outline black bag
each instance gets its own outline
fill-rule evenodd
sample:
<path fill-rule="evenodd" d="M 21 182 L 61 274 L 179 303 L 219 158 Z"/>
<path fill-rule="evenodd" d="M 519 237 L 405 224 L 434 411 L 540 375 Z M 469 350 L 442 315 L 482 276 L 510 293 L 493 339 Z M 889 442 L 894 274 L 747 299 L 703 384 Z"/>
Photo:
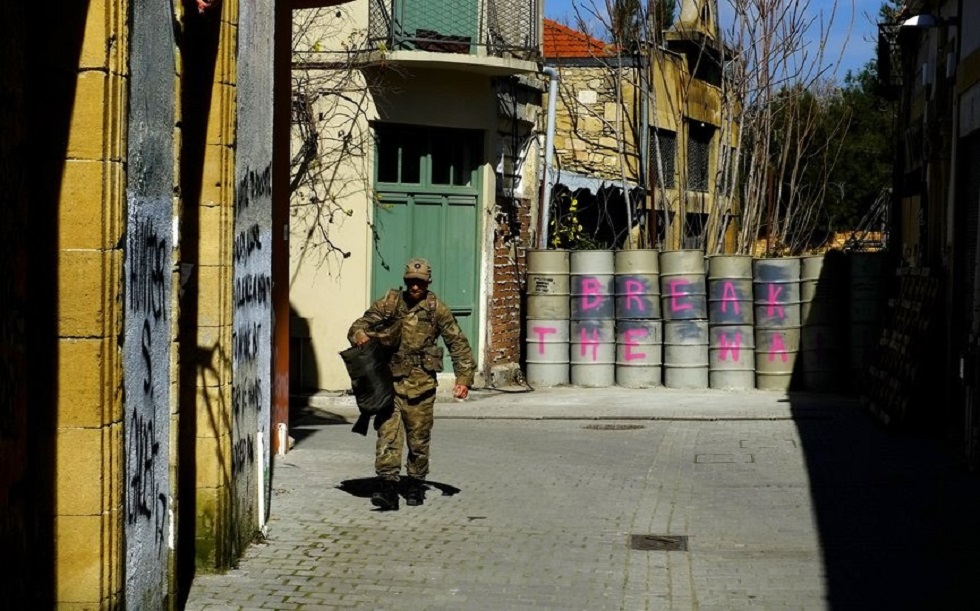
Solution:
<path fill-rule="evenodd" d="M 361 345 L 352 347 L 340 352 L 351 380 L 353 394 L 362 417 L 355 426 L 354 431 L 366 435 L 366 426 L 368 417 L 393 409 L 394 395 L 393 377 L 389 365 L 389 351 L 376 340 L 372 339 Z"/>

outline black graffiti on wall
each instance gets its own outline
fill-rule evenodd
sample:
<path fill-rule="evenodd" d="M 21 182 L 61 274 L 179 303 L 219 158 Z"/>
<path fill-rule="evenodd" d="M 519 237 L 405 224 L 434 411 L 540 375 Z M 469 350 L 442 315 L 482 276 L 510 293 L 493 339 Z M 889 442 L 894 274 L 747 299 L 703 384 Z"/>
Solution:
<path fill-rule="evenodd" d="M 255 200 L 266 197 L 271 197 L 272 191 L 272 185 L 271 164 L 261 171 L 252 170 L 248 170 L 238 184 L 236 192 L 236 213 L 246 208 Z"/>
<path fill-rule="evenodd" d="M 126 275 L 127 339 L 125 351 L 127 411 L 125 431 L 127 489 L 125 497 L 126 519 L 129 526 L 144 523 L 153 530 L 153 538 L 159 549 L 165 543 L 168 517 L 168 484 L 160 479 L 166 477 L 168 457 L 163 449 L 169 441 L 168 427 L 158 427 L 158 419 L 168 417 L 168 394 L 157 390 L 170 388 L 168 374 L 170 335 L 168 316 L 171 247 L 165 229 L 168 217 L 154 218 L 147 216 L 129 220 L 126 256 Z"/>
<path fill-rule="evenodd" d="M 234 354 L 238 362 L 248 362 L 253 361 L 258 356 L 260 344 L 261 331 L 262 325 L 259 323 L 250 323 L 236 329 L 234 340 Z"/>
<path fill-rule="evenodd" d="M 130 229 L 133 233 L 129 245 L 128 257 L 130 257 L 127 290 L 129 312 L 151 315 L 156 320 L 162 318 L 166 295 L 166 281 L 169 264 L 169 245 L 166 239 L 158 234 L 155 227 L 145 220 L 136 220 Z"/>
<path fill-rule="evenodd" d="M 249 468 L 254 464 L 255 458 L 255 451 L 252 436 L 245 435 L 235 442 L 232 451 L 232 474 L 237 475 Z"/>
<path fill-rule="evenodd" d="M 126 511 L 127 521 L 131 524 L 136 523 L 141 518 L 150 518 L 153 514 L 153 506 L 157 491 L 156 472 L 154 465 L 160 453 L 160 444 L 156 434 L 154 418 L 145 416 L 133 410 L 126 428 L 127 443 L 130 459 L 128 473 L 129 478 L 126 499 Z"/>
<path fill-rule="evenodd" d="M 263 386 L 261 381 L 253 374 L 235 384 L 232 393 L 232 403 L 235 416 L 239 417 L 248 412 L 257 412 L 262 404 L 263 394 Z"/>
<path fill-rule="evenodd" d="M 261 235 L 261 229 L 258 224 L 254 224 L 236 235 L 234 246 L 234 258 L 235 262 L 244 262 L 253 252 L 262 248 Z"/>
<path fill-rule="evenodd" d="M 234 304 L 239 307 L 257 304 L 267 304 L 271 303 L 272 286 L 272 280 L 270 276 L 266 274 L 253 274 L 249 273 L 235 279 L 234 296 Z"/>

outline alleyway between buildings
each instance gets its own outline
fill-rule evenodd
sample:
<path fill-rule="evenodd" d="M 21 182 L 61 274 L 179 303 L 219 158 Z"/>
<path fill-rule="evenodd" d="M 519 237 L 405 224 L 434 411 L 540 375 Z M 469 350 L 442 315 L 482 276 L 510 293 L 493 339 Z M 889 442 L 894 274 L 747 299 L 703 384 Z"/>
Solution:
<path fill-rule="evenodd" d="M 753 392 L 555 388 L 523 393 L 475 391 L 470 401 L 437 403 L 429 490 L 425 505 L 380 513 L 371 504 L 374 439 L 350 432 L 357 410 L 346 398 L 312 400 L 293 414 L 294 450 L 275 460 L 268 538 L 250 547 L 238 568 L 223 575 L 197 576 L 186 609 L 560 609 L 980 609 L 980 482 L 942 440 L 885 429 L 851 397 Z"/>

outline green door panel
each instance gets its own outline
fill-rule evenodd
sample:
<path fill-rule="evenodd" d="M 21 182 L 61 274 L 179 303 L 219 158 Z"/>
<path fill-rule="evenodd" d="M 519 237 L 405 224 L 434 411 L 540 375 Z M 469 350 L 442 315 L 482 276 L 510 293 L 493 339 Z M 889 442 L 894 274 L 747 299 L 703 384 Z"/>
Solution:
<path fill-rule="evenodd" d="M 425 257 L 433 267 L 432 290 L 450 307 L 470 343 L 475 355 L 479 354 L 479 317 L 478 290 L 480 246 L 479 239 L 479 169 L 482 162 L 483 135 L 480 130 L 379 123 L 374 125 L 376 138 L 375 185 L 377 200 L 373 221 L 374 245 L 371 286 L 373 295 L 380 296 L 389 288 L 402 286 L 403 265 L 412 257 Z M 451 372 L 451 363 L 447 352 L 446 369 Z M 443 6 L 439 1 L 426 5 Z"/>
<path fill-rule="evenodd" d="M 477 292 L 479 246 L 478 239 L 477 196 L 443 196 L 432 194 L 382 193 L 375 209 L 375 251 L 373 267 L 372 292 L 376 299 L 391 287 L 403 287 L 402 275 L 405 262 L 412 257 L 423 257 L 429 261 L 433 270 L 433 280 L 430 288 L 451 308 L 476 355 L 479 349 L 478 341 Z M 451 361 L 447 352 L 445 362 L 445 371 L 451 371 Z"/>
<path fill-rule="evenodd" d="M 375 208 L 373 231 L 374 252 L 372 268 L 372 295 L 376 298 L 381 296 L 387 289 L 401 286 L 405 262 L 412 257 L 411 218 L 410 196 L 405 194 L 383 194 Z"/>

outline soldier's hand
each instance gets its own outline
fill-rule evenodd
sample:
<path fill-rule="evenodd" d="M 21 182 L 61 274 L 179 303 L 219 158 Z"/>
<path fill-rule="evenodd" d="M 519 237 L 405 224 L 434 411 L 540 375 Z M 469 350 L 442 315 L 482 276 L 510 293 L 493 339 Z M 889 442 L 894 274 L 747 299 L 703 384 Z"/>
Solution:
<path fill-rule="evenodd" d="M 357 333 L 354 338 L 356 345 L 359 346 L 363 345 L 369 341 L 370 337 L 363 333 Z"/>
<path fill-rule="evenodd" d="M 468 386 L 461 384 L 455 384 L 453 391 L 453 396 L 457 399 L 465 399 L 468 395 Z"/>

